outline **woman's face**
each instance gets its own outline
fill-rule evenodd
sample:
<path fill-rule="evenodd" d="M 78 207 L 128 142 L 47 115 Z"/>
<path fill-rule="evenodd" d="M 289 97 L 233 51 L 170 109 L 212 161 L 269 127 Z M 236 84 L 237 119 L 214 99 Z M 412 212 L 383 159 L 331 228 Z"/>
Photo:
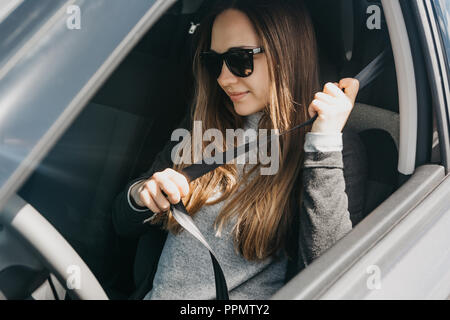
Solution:
<path fill-rule="evenodd" d="M 217 80 L 221 87 L 230 98 L 233 103 L 234 107 L 236 113 L 242 116 L 246 116 L 262 110 L 269 102 L 269 76 L 267 60 L 264 53 L 254 55 L 254 70 L 251 76 L 244 78 L 238 77 L 231 73 L 225 63 L 223 63 L 221 74 Z M 211 43 L 211 50 L 221 54 L 232 48 L 240 47 L 249 48 L 256 48 L 261 46 L 261 44 L 255 30 L 249 18 L 241 11 L 233 9 L 228 9 L 220 14 L 216 19 L 213 25 Z M 236 97 L 232 95 L 239 93 L 246 93 Z"/>

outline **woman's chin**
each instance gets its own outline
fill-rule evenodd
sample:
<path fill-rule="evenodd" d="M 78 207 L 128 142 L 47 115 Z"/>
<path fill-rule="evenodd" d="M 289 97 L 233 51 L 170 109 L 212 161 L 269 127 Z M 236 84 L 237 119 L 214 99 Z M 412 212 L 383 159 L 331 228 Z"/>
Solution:
<path fill-rule="evenodd" d="M 238 103 L 234 103 L 234 109 L 235 111 L 238 115 L 243 117 L 246 116 L 253 114 L 259 111 L 261 111 L 257 108 L 251 107 L 243 105 L 241 105 Z"/>
<path fill-rule="evenodd" d="M 244 116 L 248 116 L 250 113 L 246 110 L 241 110 L 240 108 L 236 108 L 236 106 L 234 107 L 235 111 L 238 115 L 243 117 Z"/>

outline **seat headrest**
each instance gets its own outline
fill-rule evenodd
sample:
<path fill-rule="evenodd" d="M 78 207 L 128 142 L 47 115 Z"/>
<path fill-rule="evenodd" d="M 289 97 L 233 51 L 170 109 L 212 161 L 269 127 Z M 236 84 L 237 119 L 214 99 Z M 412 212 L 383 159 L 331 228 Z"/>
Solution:
<path fill-rule="evenodd" d="M 183 0 L 178 2 L 182 2 L 182 9 L 181 13 L 184 14 L 191 14 L 196 13 L 202 4 L 205 0 Z"/>
<path fill-rule="evenodd" d="M 311 14 L 315 27 L 319 44 L 319 48 L 331 54 L 331 57 L 337 65 L 341 65 L 346 62 L 351 60 L 353 52 L 354 40 L 354 11 L 353 0 L 312 0 L 306 2 Z"/>

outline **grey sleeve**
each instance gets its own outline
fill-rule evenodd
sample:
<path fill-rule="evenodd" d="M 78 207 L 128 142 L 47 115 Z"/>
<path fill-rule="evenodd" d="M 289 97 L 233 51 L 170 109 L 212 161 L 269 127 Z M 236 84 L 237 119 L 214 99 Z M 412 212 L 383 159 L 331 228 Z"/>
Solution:
<path fill-rule="evenodd" d="M 332 152 L 306 152 L 304 162 L 302 179 L 303 183 L 302 198 L 299 221 L 300 225 L 299 230 L 299 257 L 305 266 L 318 257 L 352 229 L 352 225 L 348 208 L 348 201 L 345 189 L 345 182 L 343 172 L 343 158 L 341 150 Z"/>

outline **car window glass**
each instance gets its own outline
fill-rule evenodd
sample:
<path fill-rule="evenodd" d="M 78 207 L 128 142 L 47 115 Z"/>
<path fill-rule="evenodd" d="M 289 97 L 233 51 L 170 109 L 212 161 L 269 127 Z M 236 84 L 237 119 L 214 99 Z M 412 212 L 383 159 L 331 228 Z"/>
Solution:
<path fill-rule="evenodd" d="M 0 23 L 16 8 L 25 0 L 0 0 Z"/>
<path fill-rule="evenodd" d="M 450 0 L 434 0 L 434 4 L 436 15 L 438 19 L 438 23 L 440 28 L 441 36 L 446 53 L 447 59 L 447 65 L 450 66 L 450 7 Z"/>

